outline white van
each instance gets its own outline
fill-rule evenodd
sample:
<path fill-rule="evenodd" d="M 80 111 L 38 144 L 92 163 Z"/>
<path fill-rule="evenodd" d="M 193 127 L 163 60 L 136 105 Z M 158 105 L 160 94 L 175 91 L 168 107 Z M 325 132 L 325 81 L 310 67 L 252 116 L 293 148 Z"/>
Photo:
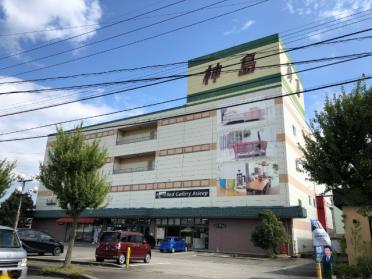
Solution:
<path fill-rule="evenodd" d="M 11 228 L 3 226 L 0 226 L 0 277 L 5 278 L 10 278 L 14 279 L 21 278 L 27 278 L 27 253 L 22 247 L 21 243 L 15 231 Z"/>

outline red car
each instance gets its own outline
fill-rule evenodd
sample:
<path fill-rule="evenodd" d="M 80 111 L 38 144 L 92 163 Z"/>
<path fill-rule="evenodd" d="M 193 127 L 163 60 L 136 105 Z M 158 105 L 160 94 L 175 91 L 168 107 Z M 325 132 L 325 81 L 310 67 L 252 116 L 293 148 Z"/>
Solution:
<path fill-rule="evenodd" d="M 144 238 L 143 234 L 135 232 L 121 231 L 104 231 L 100 238 L 99 245 L 96 249 L 96 261 L 101 262 L 105 259 L 115 259 L 117 263 L 122 265 L 126 262 L 127 252 L 129 246 L 131 248 L 131 252 L 130 259 L 137 260 L 142 260 L 146 263 L 149 263 L 151 259 L 151 246 L 147 244 Z"/>

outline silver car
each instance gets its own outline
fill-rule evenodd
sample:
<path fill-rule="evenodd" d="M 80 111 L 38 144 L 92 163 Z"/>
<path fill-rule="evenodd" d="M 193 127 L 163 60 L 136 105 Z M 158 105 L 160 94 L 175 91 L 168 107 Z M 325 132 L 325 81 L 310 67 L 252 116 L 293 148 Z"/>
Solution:
<path fill-rule="evenodd" d="M 27 278 L 27 253 L 22 247 L 21 243 L 15 231 L 11 228 L 3 226 L 0 226 L 0 277 L 5 278 Z"/>

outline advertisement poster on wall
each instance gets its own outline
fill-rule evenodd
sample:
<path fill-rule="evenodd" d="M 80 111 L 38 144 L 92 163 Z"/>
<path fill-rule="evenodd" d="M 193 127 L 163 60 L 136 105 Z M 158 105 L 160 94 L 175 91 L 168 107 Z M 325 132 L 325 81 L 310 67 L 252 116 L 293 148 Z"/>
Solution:
<path fill-rule="evenodd" d="M 267 101 L 253 104 L 247 104 L 226 108 L 220 109 L 217 114 L 217 195 L 222 196 L 263 195 L 268 195 L 279 194 L 279 170 L 277 148 L 276 140 L 277 122 L 275 118 L 275 106 L 273 101 Z"/>

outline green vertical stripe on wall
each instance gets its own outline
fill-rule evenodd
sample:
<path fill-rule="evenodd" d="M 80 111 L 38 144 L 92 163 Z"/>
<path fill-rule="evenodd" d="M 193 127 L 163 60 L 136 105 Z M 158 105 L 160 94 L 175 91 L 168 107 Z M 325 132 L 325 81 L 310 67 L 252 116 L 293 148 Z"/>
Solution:
<path fill-rule="evenodd" d="M 294 95 L 291 95 L 289 96 L 292 102 L 297 110 L 303 118 L 303 119 L 307 119 L 305 117 L 305 111 L 298 99 L 298 97 Z M 294 93 L 291 89 L 288 83 L 284 77 L 282 80 L 282 84 L 283 84 L 288 93 Z"/>

